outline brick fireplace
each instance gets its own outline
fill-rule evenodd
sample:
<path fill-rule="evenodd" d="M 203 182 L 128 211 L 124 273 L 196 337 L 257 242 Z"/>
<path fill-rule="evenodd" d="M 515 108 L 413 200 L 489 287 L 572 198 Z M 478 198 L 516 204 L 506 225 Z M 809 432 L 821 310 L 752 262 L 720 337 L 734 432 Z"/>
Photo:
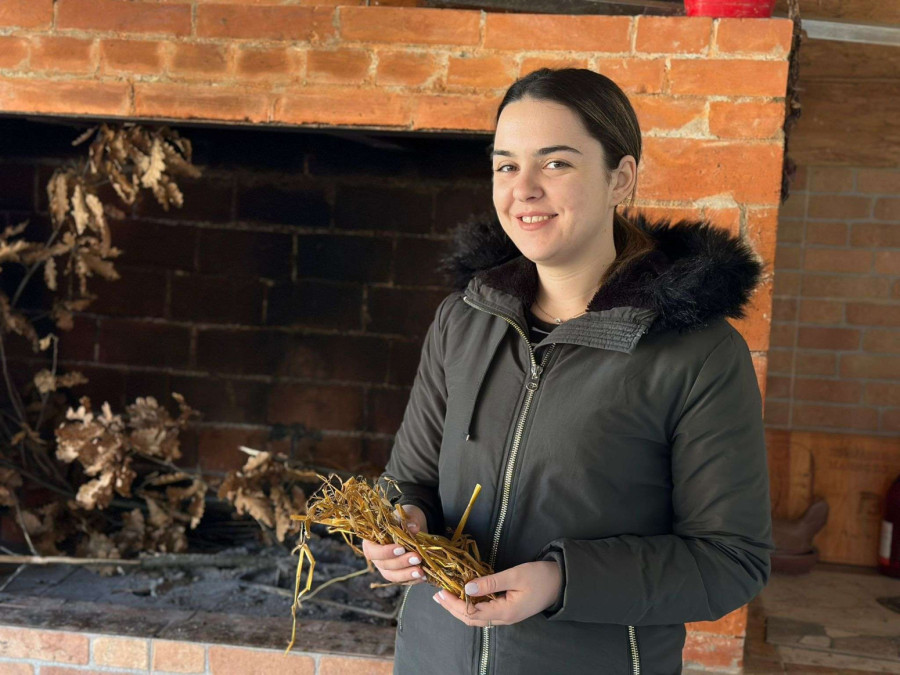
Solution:
<path fill-rule="evenodd" d="M 733 20 L 683 17 L 538 15 L 443 9 L 193 0 L 9 0 L 0 8 L 0 124 L 7 148 L 0 159 L 1 212 L 6 224 L 46 221 L 45 181 L 56 166 L 79 152 L 68 145 L 80 130 L 101 119 L 173 124 L 193 142 L 203 178 L 183 182 L 185 208 L 167 212 L 146 201 L 112 226 L 122 280 L 94 284 L 99 298 L 61 341 L 61 369 L 80 369 L 92 382 L 79 392 L 118 407 L 140 395 L 165 400 L 176 390 L 205 415 L 186 438 L 186 462 L 213 473 L 241 465 L 240 445 L 283 450 L 325 465 L 375 473 L 384 464 L 406 403 L 425 329 L 447 287 L 433 269 L 454 225 L 470 215 L 490 210 L 490 180 L 485 153 L 499 96 L 515 78 L 541 66 L 585 66 L 610 76 L 630 95 L 645 135 L 636 206 L 654 216 L 702 216 L 748 240 L 768 266 L 747 318 L 736 323 L 752 350 L 761 389 L 765 384 L 776 224 L 782 178 L 784 102 L 792 24 L 786 20 Z M 224 673 L 242 643 L 238 630 L 226 639 L 198 633 L 109 634 L 103 623 L 36 622 L 36 611 L 11 613 L 0 639 L 0 671 L 74 673 L 103 665 L 129 672 L 166 671 L 152 660 L 172 649 L 186 649 L 198 673 Z M 689 624 L 684 664 L 695 668 L 740 673 L 747 613 L 745 607 L 716 622 Z M 297 673 L 389 672 L 389 653 L 362 636 L 330 645 L 341 657 L 310 652 L 292 658 Z M 15 353 L 27 377 L 35 362 L 23 342 Z M 137 654 L 137 661 L 102 660 L 112 647 Z M 21 646 L 55 641 L 76 645 L 69 651 Z M 247 650 L 247 663 L 267 663 L 273 652 Z"/>

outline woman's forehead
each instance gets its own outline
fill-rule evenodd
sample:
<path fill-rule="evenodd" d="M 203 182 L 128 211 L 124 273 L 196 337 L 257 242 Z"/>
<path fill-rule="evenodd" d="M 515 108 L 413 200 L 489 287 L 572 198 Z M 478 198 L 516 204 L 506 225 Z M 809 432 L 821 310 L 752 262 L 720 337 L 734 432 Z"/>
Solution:
<path fill-rule="evenodd" d="M 546 147 L 566 146 L 574 148 L 584 154 L 600 150 L 600 144 L 588 133 L 577 114 L 564 105 L 554 102 L 523 99 L 507 105 L 501 113 L 494 136 L 493 150 L 508 153 L 531 153 Z"/>

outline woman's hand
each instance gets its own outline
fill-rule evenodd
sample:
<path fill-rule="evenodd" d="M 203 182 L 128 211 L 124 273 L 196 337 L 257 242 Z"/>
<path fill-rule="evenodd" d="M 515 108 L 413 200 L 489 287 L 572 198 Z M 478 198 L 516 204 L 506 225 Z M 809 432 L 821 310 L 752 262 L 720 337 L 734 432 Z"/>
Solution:
<path fill-rule="evenodd" d="M 497 599 L 476 604 L 468 604 L 447 591 L 441 591 L 434 595 L 434 599 L 454 616 L 467 625 L 481 627 L 487 626 L 489 619 L 493 625 L 507 625 L 519 622 L 542 611 L 555 603 L 562 589 L 562 574 L 557 563 L 553 561 L 539 561 L 521 564 L 498 573 L 473 580 L 466 585 L 466 593 L 472 597 L 505 591 L 505 595 Z"/>
<path fill-rule="evenodd" d="M 380 545 L 368 540 L 362 539 L 362 549 L 366 558 L 371 561 L 385 579 L 390 582 L 417 583 L 424 581 L 424 574 L 420 567 L 415 567 L 422 562 L 416 553 L 408 551 L 403 547 L 396 544 Z M 409 520 L 407 524 L 407 531 L 414 535 L 420 532 L 427 532 L 427 522 L 425 514 L 419 507 L 411 505 L 401 506 Z"/>

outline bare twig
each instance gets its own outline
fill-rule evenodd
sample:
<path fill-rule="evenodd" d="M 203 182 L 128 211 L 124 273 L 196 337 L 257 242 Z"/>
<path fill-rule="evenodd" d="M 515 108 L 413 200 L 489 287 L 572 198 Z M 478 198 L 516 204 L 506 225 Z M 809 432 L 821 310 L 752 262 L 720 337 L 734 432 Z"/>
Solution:
<path fill-rule="evenodd" d="M 40 566 L 57 565 L 72 565 L 76 566 L 89 565 L 109 565 L 140 566 L 140 560 L 130 560 L 99 558 L 80 558 L 61 556 L 46 556 L 34 555 L 30 556 L 16 555 L 4 555 L 0 557 L 0 565 L 7 564 L 34 565 Z"/>
<path fill-rule="evenodd" d="M 304 601 L 308 600 L 324 588 L 334 583 L 347 580 L 354 577 L 374 571 L 370 562 L 367 567 L 363 569 L 346 575 L 335 577 L 321 584 L 314 590 L 304 596 Z"/>
<path fill-rule="evenodd" d="M 23 564 L 17 567 L 17 569 L 10 574 L 0 587 L 0 592 L 3 592 L 8 586 L 27 566 Z"/>
<path fill-rule="evenodd" d="M 10 309 L 14 308 L 21 294 L 27 285 L 30 279 L 41 265 L 46 264 L 46 260 L 33 263 L 20 283 L 11 300 L 10 301 Z M 55 228 L 50 237 L 44 246 L 49 249 L 53 244 L 59 233 L 62 229 L 62 227 Z"/>
<path fill-rule="evenodd" d="M 14 469 L 23 476 L 41 486 L 69 499 L 74 498 L 75 493 L 62 487 L 54 485 L 31 473 L 12 462 L 7 461 L 0 457 L 0 466 Z"/>
<path fill-rule="evenodd" d="M 17 390 L 13 387 L 8 370 L 3 334 L 6 329 L 4 325 L 0 331 L 0 360 L 2 360 L 2 367 L 4 379 L 9 393 L 10 400 L 16 412 L 19 416 L 19 423 L 24 425 L 25 417 L 22 403 Z"/>
<path fill-rule="evenodd" d="M 262 567 L 277 565 L 277 560 L 256 555 L 215 555 L 193 554 L 165 554 L 139 559 L 98 558 L 79 558 L 63 556 L 46 556 L 0 555 L 0 564 L 19 564 L 44 566 L 51 565 L 71 565 L 75 566 L 94 565 L 117 565 L 148 569 L 168 567 L 179 567 L 183 568 L 200 567 L 238 568 L 251 566 Z"/>
<path fill-rule="evenodd" d="M 39 430 L 43 421 L 47 402 L 52 392 L 48 391 L 41 394 L 41 406 L 35 427 L 36 430 Z M 57 372 L 58 360 L 58 338 L 52 340 L 53 344 L 53 351 L 51 371 L 51 375 L 55 378 Z"/>
<path fill-rule="evenodd" d="M 38 554 L 33 544 L 24 521 L 18 499 L 14 498 L 13 501 L 14 507 L 16 514 L 17 520 L 29 549 L 34 555 Z"/>
<path fill-rule="evenodd" d="M 317 599 L 313 600 L 308 597 L 303 599 L 314 603 L 372 616 L 385 619 L 394 619 L 397 615 L 399 607 L 392 612 L 386 612 L 353 606 L 338 602 L 321 599 Z M 293 593 L 290 590 L 253 582 L 239 581 L 241 585 L 284 597 L 291 598 Z"/>

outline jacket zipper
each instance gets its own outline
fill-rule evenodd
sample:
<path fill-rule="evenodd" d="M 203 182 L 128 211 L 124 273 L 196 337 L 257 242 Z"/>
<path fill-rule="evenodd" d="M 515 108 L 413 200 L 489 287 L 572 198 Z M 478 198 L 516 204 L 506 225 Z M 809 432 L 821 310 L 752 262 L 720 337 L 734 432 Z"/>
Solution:
<path fill-rule="evenodd" d="M 494 534 L 489 560 L 490 567 L 494 566 L 499 545 L 500 537 L 506 514 L 511 490 L 511 485 L 517 452 L 525 422 L 532 398 L 539 384 L 540 377 L 556 345 L 552 343 L 548 348 L 540 365 L 535 361 L 533 349 L 527 335 L 514 319 L 503 314 L 482 307 L 472 302 L 465 294 L 462 299 L 472 307 L 504 319 L 522 336 L 528 346 L 531 360 L 531 379 L 527 385 L 528 392 L 517 424 L 512 446 L 504 475 L 500 512 Z M 633 675 L 640 675 L 640 662 L 635 630 L 634 626 L 628 625 L 628 633 Z M 487 675 L 489 658 L 490 638 L 489 628 L 482 628 L 482 651 L 479 670 L 479 675 Z"/>
<path fill-rule="evenodd" d="M 518 449 L 533 396 L 539 385 L 541 375 L 556 345 L 552 343 L 548 348 L 540 365 L 535 361 L 533 349 L 528 337 L 515 320 L 503 314 L 486 309 L 471 302 L 466 295 L 462 299 L 469 305 L 503 319 L 509 323 L 522 337 L 528 346 L 531 363 L 531 377 L 526 386 L 528 391 L 517 423 L 512 446 L 504 473 L 500 511 L 494 533 L 489 559 L 490 567 L 494 566 L 497 555 L 501 533 L 507 512 Z M 482 651 L 479 670 L 479 675 L 487 675 L 490 649 L 490 628 L 482 628 Z"/>
<path fill-rule="evenodd" d="M 632 669 L 633 675 L 640 675 L 640 664 L 639 653 L 637 644 L 635 627 L 629 624 L 628 629 L 628 634 L 630 646 L 632 663 Z"/>
<path fill-rule="evenodd" d="M 402 633 L 402 617 L 405 605 L 410 591 L 412 587 L 412 584 L 405 589 L 403 596 L 398 613 L 398 631 Z"/>

